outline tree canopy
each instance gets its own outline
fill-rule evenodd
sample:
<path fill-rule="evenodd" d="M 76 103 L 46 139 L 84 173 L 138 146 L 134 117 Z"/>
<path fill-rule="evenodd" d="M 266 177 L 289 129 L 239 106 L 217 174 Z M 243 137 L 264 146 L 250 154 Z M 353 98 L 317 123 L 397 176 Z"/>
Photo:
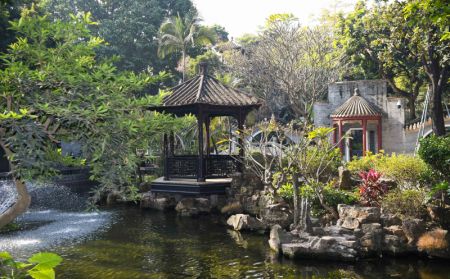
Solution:
<path fill-rule="evenodd" d="M 68 19 L 70 13 L 75 14 L 81 11 L 89 11 L 92 15 L 93 19 L 100 22 L 100 24 L 88 27 L 94 34 L 103 38 L 108 43 L 95 50 L 103 57 L 110 57 L 117 55 L 122 58 L 114 63 L 119 69 L 126 70 L 141 71 L 150 68 L 156 73 L 163 70 L 168 71 L 175 69 L 180 56 L 176 54 L 161 60 L 157 55 L 158 45 L 158 31 L 162 23 L 169 17 L 179 15 L 182 17 L 189 13 L 195 13 L 195 8 L 190 0 L 109 0 L 105 1 L 87 0 L 75 0 L 71 1 L 57 0 L 48 0 L 45 5 L 46 9 L 54 18 L 63 19 Z"/>
<path fill-rule="evenodd" d="M 150 142 L 158 138 L 161 132 L 176 126 L 171 118 L 144 111 L 147 105 L 158 103 L 159 96 L 138 97 L 147 85 L 161 81 L 167 75 L 163 73 L 156 76 L 147 73 L 119 72 L 110 60 L 97 59 L 96 49 L 105 44 L 104 39 L 92 35 L 88 27 L 97 23 L 92 21 L 89 12 L 70 16 L 69 20 L 54 20 L 34 6 L 30 9 L 23 9 L 21 19 L 13 22 L 11 27 L 18 35 L 16 42 L 10 45 L 7 53 L 1 56 L 5 66 L 0 72 L 0 99 L 0 146 L 5 150 L 9 160 L 13 177 L 23 202 L 16 203 L 16 209 L 24 210 L 28 201 L 24 180 L 52 174 L 55 170 L 49 155 L 61 140 L 76 141 L 81 144 L 86 164 L 91 167 L 93 177 L 99 181 L 103 191 L 118 190 L 130 195 L 137 189 L 131 183 L 136 167 L 136 148 L 148 146 Z M 0 226 L 8 222 L 8 218 L 1 215 Z"/>

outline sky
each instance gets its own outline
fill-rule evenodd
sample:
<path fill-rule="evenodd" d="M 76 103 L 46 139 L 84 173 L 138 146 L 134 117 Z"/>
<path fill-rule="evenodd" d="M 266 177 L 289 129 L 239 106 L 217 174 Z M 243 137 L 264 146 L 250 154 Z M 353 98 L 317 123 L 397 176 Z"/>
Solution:
<path fill-rule="evenodd" d="M 256 33 L 261 25 L 263 26 L 267 17 L 272 14 L 279 13 L 293 13 L 304 25 L 313 24 L 324 8 L 332 11 L 339 10 L 349 11 L 358 0 L 193 0 L 201 17 L 206 25 L 218 24 L 225 27 L 231 37 L 239 37 L 247 33 Z"/>

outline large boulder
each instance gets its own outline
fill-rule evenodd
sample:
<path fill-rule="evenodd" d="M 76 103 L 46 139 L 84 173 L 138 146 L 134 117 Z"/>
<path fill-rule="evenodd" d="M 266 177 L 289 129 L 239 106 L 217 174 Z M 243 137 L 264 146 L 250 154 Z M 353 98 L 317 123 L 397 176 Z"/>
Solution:
<path fill-rule="evenodd" d="M 182 198 L 177 204 L 175 208 L 176 211 L 182 216 L 196 216 L 200 214 L 206 214 L 211 212 L 211 205 L 209 199 L 205 198 Z"/>
<path fill-rule="evenodd" d="M 363 236 L 359 238 L 359 242 L 361 247 L 361 251 L 364 255 L 369 256 L 367 255 L 381 254 L 382 246 L 383 234 L 383 230 L 381 224 L 377 223 L 371 223 L 369 224 L 362 224 L 362 230 Z"/>
<path fill-rule="evenodd" d="M 380 221 L 381 213 L 380 208 L 376 207 L 366 207 L 347 205 L 343 204 L 339 204 L 338 207 L 339 219 L 343 220 L 348 218 L 355 219 L 361 224 L 370 223 L 379 223 Z"/>
<path fill-rule="evenodd" d="M 401 226 L 402 224 L 402 220 L 398 215 L 394 214 L 382 214 L 381 217 L 381 223 L 384 227 L 388 227 L 396 225 Z"/>
<path fill-rule="evenodd" d="M 149 192 L 148 193 L 144 193 L 141 198 L 140 205 L 141 208 L 147 208 L 156 210 L 165 211 L 174 209 L 176 205 L 176 201 L 175 198 L 171 197 L 159 197 L 156 195 Z"/>
<path fill-rule="evenodd" d="M 344 237 L 326 236 L 321 237 L 315 236 L 306 237 L 308 238 L 303 237 L 302 241 L 283 244 L 281 245 L 282 253 L 286 256 L 290 258 L 324 259 L 340 260 L 347 261 L 354 261 L 358 258 L 357 245 L 357 241 L 348 240 Z"/>
<path fill-rule="evenodd" d="M 281 251 L 281 246 L 282 244 L 291 242 L 293 238 L 293 235 L 285 231 L 281 226 L 277 224 L 272 227 L 270 233 L 269 244 L 270 248 L 276 252 L 276 253 L 280 253 Z"/>
<path fill-rule="evenodd" d="M 293 215 L 289 208 L 288 204 L 281 203 L 276 204 L 271 204 L 262 209 L 260 213 L 262 221 L 267 227 L 271 227 L 277 224 L 284 228 L 288 228 L 293 221 Z"/>
<path fill-rule="evenodd" d="M 424 220 L 418 219 L 406 219 L 402 221 L 402 229 L 408 241 L 409 246 L 410 245 L 415 245 L 420 236 L 424 233 L 426 229 Z"/>
<path fill-rule="evenodd" d="M 342 166 L 341 165 L 338 169 L 339 176 L 338 183 L 338 188 L 344 190 L 350 190 L 353 186 L 353 181 L 351 177 L 351 172 L 347 169 L 346 169 Z"/>
<path fill-rule="evenodd" d="M 383 239 L 382 246 L 382 251 L 384 254 L 393 255 L 393 256 L 398 255 L 404 254 L 409 251 L 406 244 L 406 239 L 400 236 L 396 235 L 386 234 Z"/>
<path fill-rule="evenodd" d="M 245 214 L 237 214 L 230 216 L 227 221 L 227 224 L 232 227 L 233 227 L 233 229 L 238 231 L 245 230 L 255 231 L 266 230 L 267 227 L 259 220 L 249 215 Z"/>

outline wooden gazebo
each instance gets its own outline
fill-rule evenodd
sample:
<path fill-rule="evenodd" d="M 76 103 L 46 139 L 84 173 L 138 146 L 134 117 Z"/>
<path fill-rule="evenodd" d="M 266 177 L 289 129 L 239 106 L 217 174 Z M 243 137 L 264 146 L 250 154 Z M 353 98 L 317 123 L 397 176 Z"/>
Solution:
<path fill-rule="evenodd" d="M 150 110 L 167 113 L 180 117 L 191 114 L 196 116 L 197 120 L 198 140 L 198 153 L 194 155 L 175 155 L 173 151 L 174 147 L 174 139 L 173 135 L 164 134 L 164 177 L 158 179 L 152 183 L 152 192 L 169 192 L 187 194 L 204 194 L 223 193 L 230 180 L 225 179 L 232 173 L 238 170 L 239 166 L 236 160 L 229 155 L 210 154 L 209 142 L 210 136 L 210 121 L 213 117 L 224 116 L 230 116 L 237 119 L 238 130 L 242 130 L 247 114 L 261 105 L 260 100 L 245 93 L 224 85 L 207 73 L 207 65 L 202 63 L 198 75 L 172 88 L 172 93 L 164 98 L 160 106 L 149 108 Z M 239 149 L 239 156 L 243 156 L 243 150 Z M 205 151 L 205 136 L 207 145 Z"/>

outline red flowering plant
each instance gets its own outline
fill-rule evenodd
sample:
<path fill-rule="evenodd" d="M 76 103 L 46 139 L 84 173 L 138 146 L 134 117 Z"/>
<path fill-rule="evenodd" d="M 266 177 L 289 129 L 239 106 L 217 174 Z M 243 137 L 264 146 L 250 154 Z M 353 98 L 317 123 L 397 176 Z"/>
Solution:
<path fill-rule="evenodd" d="M 361 171 L 363 172 L 358 173 L 362 180 L 362 182 L 359 187 L 360 197 L 363 204 L 369 206 L 375 206 L 379 207 L 381 198 L 386 194 L 388 190 L 388 185 L 380 180 L 382 173 L 378 172 L 371 168 L 368 172 Z"/>

